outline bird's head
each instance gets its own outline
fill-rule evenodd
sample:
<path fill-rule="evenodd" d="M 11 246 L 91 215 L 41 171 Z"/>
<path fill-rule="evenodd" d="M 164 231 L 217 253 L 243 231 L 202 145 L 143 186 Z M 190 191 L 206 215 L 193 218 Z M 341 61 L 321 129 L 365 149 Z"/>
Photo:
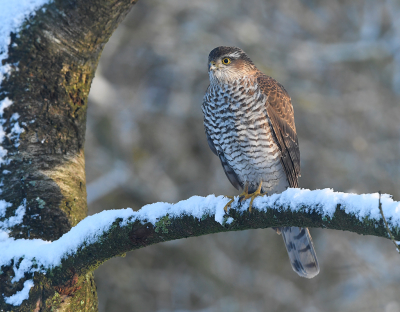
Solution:
<path fill-rule="evenodd" d="M 254 64 L 247 55 L 244 51 L 236 47 L 231 47 L 221 46 L 212 50 L 209 55 L 208 62 L 208 70 L 211 83 L 212 82 L 229 83 L 245 76 L 254 74 L 257 70 Z"/>

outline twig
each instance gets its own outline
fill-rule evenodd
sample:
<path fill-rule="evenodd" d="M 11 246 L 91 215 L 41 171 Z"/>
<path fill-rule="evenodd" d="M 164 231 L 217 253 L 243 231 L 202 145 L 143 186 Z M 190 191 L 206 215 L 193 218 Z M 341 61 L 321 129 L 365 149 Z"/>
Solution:
<path fill-rule="evenodd" d="M 399 254 L 400 252 L 399 244 L 397 244 L 397 243 L 389 228 L 388 224 L 383 213 L 381 199 L 381 191 L 379 191 L 379 209 L 383 219 L 384 223 L 386 227 L 387 233 L 388 231 L 389 236 L 395 245 L 397 250 Z"/>

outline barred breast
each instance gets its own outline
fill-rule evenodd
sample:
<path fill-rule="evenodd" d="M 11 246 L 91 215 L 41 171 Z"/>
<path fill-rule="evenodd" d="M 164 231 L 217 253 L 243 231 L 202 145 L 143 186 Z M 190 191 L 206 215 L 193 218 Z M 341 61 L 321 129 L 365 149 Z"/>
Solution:
<path fill-rule="evenodd" d="M 251 78 L 242 78 L 230 84 L 211 84 L 205 94 L 202 108 L 204 115 L 204 124 L 208 135 L 212 141 L 218 154 L 224 156 L 228 164 L 236 174 L 242 189 L 247 181 L 249 185 L 249 192 L 254 192 L 262 180 L 263 184 L 262 191 L 270 194 L 284 191 L 289 185 L 280 160 L 281 153 L 274 140 L 266 108 L 266 97 L 258 87 L 256 80 Z"/>

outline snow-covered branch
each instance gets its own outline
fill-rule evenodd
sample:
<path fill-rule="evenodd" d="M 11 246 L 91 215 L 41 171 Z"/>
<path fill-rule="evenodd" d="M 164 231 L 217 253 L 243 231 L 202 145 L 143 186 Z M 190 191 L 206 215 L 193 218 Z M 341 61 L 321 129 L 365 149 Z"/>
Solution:
<path fill-rule="evenodd" d="M 240 203 L 237 197 L 230 210 L 225 214 L 224 207 L 228 201 L 227 197 L 210 195 L 206 197 L 195 196 L 175 204 L 163 203 L 156 203 L 144 206 L 138 212 L 131 209 L 108 210 L 86 218 L 55 242 L 39 240 L 14 239 L 6 236 L 0 241 L 0 263 L 2 270 L 11 266 L 13 271 L 13 282 L 25 283 L 23 289 L 13 296 L 3 298 L 8 304 L 19 304 L 28 296 L 29 290 L 39 278 L 39 273 L 52 277 L 52 284 L 60 293 L 72 291 L 78 276 L 83 276 L 111 258 L 142 247 L 166 241 L 221 232 L 284 226 L 316 227 L 350 231 L 361 234 L 388 237 L 387 231 L 383 223 L 379 208 L 379 194 L 352 194 L 335 192 L 329 189 L 311 191 L 304 189 L 288 189 L 285 193 L 255 198 L 252 213 L 248 212 L 249 200 Z M 396 239 L 400 239 L 400 202 L 393 201 L 389 195 L 383 195 L 381 200 L 383 212 Z"/>

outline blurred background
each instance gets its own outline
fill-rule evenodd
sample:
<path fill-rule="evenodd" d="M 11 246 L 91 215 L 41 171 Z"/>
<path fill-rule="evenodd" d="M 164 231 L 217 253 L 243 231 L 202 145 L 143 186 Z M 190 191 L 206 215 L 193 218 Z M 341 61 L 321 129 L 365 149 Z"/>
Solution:
<path fill-rule="evenodd" d="M 141 0 L 112 36 L 102 55 L 89 98 L 86 152 L 89 210 L 93 214 L 104 210 L 130 207 L 136 210 L 146 204 L 159 201 L 176 202 L 194 195 L 222 194 L 231 195 L 238 193 L 227 180 L 218 159 L 208 148 L 203 128 L 201 108 L 202 98 L 208 85 L 207 64 L 208 53 L 218 45 L 233 45 L 243 48 L 259 68 L 282 83 L 292 97 L 300 146 L 302 174 L 299 186 L 311 189 L 330 187 L 337 191 L 363 193 L 381 192 L 392 194 L 396 200 L 400 199 L 400 1 L 348 0 L 267 0 Z M 225 311 L 400 311 L 400 256 L 389 240 L 336 231 L 311 229 L 322 272 L 312 280 L 301 279 L 292 271 L 281 236 L 268 229 L 219 234 L 181 240 L 151 246 L 108 261 L 95 272 L 101 311 L 169 312 L 197 311 L 202 312 Z"/>

